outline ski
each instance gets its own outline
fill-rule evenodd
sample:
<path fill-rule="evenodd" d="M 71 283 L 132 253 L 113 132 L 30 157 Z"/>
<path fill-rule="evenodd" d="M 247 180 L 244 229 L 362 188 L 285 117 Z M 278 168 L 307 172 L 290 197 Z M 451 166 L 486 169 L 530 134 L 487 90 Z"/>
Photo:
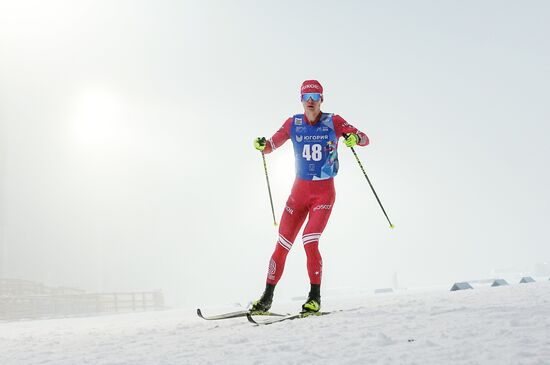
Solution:
<path fill-rule="evenodd" d="M 203 315 L 201 309 L 197 309 L 197 315 L 201 318 L 205 320 L 218 320 L 229 319 L 233 318 L 244 317 L 252 313 L 249 310 L 244 310 L 232 312 L 225 313 L 211 316 L 207 316 Z M 253 313 L 255 315 L 272 316 L 283 317 L 286 315 L 276 313 L 268 312 L 263 312 L 259 313 Z"/>
<path fill-rule="evenodd" d="M 313 316 L 319 316 L 328 315 L 334 312 L 307 312 L 303 313 L 286 315 L 281 317 L 273 318 L 265 320 L 261 320 L 261 321 L 254 319 L 253 314 L 249 313 L 246 315 L 249 322 L 256 325 L 267 325 L 281 322 L 289 320 L 293 320 Z"/>

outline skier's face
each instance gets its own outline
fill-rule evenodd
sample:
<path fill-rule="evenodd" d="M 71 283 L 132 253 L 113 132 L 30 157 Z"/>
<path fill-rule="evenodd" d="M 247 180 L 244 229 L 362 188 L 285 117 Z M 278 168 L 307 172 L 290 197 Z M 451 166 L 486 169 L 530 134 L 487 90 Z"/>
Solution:
<path fill-rule="evenodd" d="M 323 101 L 322 95 L 319 100 L 316 101 L 311 98 L 307 98 L 306 100 L 302 100 L 302 103 L 305 111 L 311 112 L 317 115 L 320 111 L 321 104 Z"/>

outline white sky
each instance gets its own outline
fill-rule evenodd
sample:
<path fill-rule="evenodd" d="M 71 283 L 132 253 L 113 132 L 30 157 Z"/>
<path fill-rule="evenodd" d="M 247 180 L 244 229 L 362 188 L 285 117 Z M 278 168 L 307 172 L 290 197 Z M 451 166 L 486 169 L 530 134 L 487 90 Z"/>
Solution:
<path fill-rule="evenodd" d="M 271 136 L 291 114 L 302 112 L 298 89 L 303 79 L 318 78 L 326 89 L 323 111 L 337 113 L 370 136 L 371 145 L 357 151 L 396 229 L 391 231 L 350 151 L 340 147 L 341 170 L 336 180 L 337 201 L 320 246 L 324 261 L 324 288 L 389 286 L 395 271 L 402 286 L 424 285 L 491 276 L 491 269 L 532 270 L 536 262 L 550 261 L 548 225 L 550 200 L 549 162 L 550 4 L 545 1 L 325 1 L 313 2 L 194 1 L 5 1 L 0 3 L 0 275 L 92 290 L 110 291 L 163 289 L 170 304 L 191 306 L 210 301 L 242 301 L 259 296 L 263 289 L 268 260 L 276 241 L 261 159 L 250 142 L 257 136 Z M 293 180 L 294 163 L 290 142 L 267 159 L 278 221 Z M 302 244 L 297 239 L 276 295 L 305 295 L 309 287 Z"/>

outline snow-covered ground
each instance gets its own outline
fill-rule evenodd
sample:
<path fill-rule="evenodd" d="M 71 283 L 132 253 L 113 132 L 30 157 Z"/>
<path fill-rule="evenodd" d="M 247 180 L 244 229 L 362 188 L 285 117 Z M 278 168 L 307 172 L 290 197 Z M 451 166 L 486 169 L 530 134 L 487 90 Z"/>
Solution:
<path fill-rule="evenodd" d="M 477 287 L 473 290 L 453 292 L 438 290 L 376 295 L 368 294 L 324 295 L 323 310 L 354 309 L 322 316 L 257 327 L 241 318 L 221 321 L 205 321 L 197 317 L 194 310 L 175 310 L 84 318 L 74 318 L 0 323 L 0 364 L 129 364 L 433 364 L 550 364 L 550 281 L 514 285 L 502 287 Z M 276 303 L 272 309 L 279 311 L 296 311 L 300 306 L 299 302 Z M 218 312 L 220 308 L 202 308 L 206 315 Z M 234 307 L 224 308 L 233 312 Z"/>

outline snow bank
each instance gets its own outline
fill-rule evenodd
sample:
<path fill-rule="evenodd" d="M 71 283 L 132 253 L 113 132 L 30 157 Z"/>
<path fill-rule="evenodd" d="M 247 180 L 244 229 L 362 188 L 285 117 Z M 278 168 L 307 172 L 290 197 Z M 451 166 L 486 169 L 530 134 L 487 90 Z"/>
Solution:
<path fill-rule="evenodd" d="M 38 364 L 275 364 L 550 364 L 550 281 L 534 283 L 491 288 L 483 287 L 465 291 L 410 292 L 379 295 L 358 294 L 323 298 L 323 310 L 354 309 L 320 317 L 313 317 L 266 326 L 255 327 L 242 318 L 220 321 L 205 321 L 197 317 L 193 309 L 118 315 L 98 317 L 0 323 L 0 365 Z M 299 310 L 300 302 L 275 303 L 273 310 L 286 312 Z M 215 309 L 203 308 L 205 314 L 213 314 Z"/>

